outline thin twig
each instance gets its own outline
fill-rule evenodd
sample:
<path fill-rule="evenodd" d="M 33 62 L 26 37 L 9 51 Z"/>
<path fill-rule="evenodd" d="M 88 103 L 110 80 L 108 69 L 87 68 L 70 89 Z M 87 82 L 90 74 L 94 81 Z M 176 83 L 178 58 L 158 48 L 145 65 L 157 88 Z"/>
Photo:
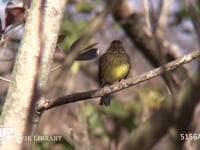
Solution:
<path fill-rule="evenodd" d="M 11 80 L 4 78 L 0 76 L 0 80 L 10 83 L 11 81 Z"/>
<path fill-rule="evenodd" d="M 150 18 L 149 3 L 147 0 L 143 0 L 143 4 L 145 13 L 145 20 L 148 31 L 151 31 L 151 27 Z"/>
<path fill-rule="evenodd" d="M 78 101 L 82 101 L 87 100 L 93 98 L 100 97 L 107 94 L 114 93 L 118 91 L 122 90 L 129 87 L 151 79 L 169 71 L 173 70 L 182 65 L 188 63 L 193 60 L 199 57 L 200 57 L 200 51 L 198 50 L 196 50 L 186 55 L 167 64 L 162 67 L 159 67 L 157 68 L 142 74 L 138 76 L 134 77 L 124 80 L 119 83 L 114 84 L 110 86 L 102 87 L 104 88 L 89 91 L 77 93 L 65 96 L 54 98 L 56 99 L 49 100 L 45 100 L 39 104 L 38 103 L 38 107 L 37 111 L 40 112 L 51 108 L 56 107 L 60 105 L 77 102 Z M 164 67 L 165 69 L 162 68 Z"/>

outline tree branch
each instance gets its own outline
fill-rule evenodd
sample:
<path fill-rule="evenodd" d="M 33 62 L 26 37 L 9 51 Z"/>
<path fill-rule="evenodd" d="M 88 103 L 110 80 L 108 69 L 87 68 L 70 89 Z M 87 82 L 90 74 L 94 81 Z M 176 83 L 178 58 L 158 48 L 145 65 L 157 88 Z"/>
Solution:
<path fill-rule="evenodd" d="M 169 136 L 169 140 L 165 143 L 166 147 L 164 148 L 172 150 L 183 149 L 183 145 L 186 140 L 186 138 L 183 139 L 185 140 L 181 140 L 181 134 L 189 134 L 190 130 L 190 126 L 192 122 L 193 115 L 195 111 L 195 107 L 196 107 L 200 100 L 199 89 L 200 91 L 200 75 L 199 77 L 200 69 L 200 63 L 198 67 L 198 69 L 193 78 L 188 79 L 186 85 L 188 86 L 183 86 L 178 94 L 178 99 L 176 104 L 170 97 L 167 97 L 166 99 L 158 110 L 154 111 L 154 112 L 148 120 L 147 120 L 135 130 L 134 129 L 134 134 L 132 134 L 130 139 L 126 144 L 124 149 L 138 149 L 142 150 L 151 149 L 162 136 L 166 135 L 167 131 L 168 131 Z M 172 130 L 167 130 L 170 128 Z"/>
<path fill-rule="evenodd" d="M 47 0 L 45 7 L 44 21 L 43 24 L 43 30 L 44 38 L 43 36 L 44 42 L 43 49 L 43 56 L 41 62 L 41 71 L 40 69 L 41 74 L 39 78 L 39 86 L 42 90 L 46 86 L 48 79 L 49 73 L 51 69 L 52 60 L 54 55 L 55 48 L 57 43 L 57 40 L 60 29 L 60 24 L 61 24 L 63 20 L 64 12 L 66 6 L 67 0 L 62 0 L 58 2 L 54 0 Z"/>
<path fill-rule="evenodd" d="M 198 50 L 195 51 L 184 56 L 180 58 L 167 64 L 162 67 L 159 67 L 135 77 L 125 80 L 124 80 L 119 83 L 113 84 L 114 85 L 104 87 L 100 89 L 85 92 L 77 93 L 73 94 L 56 98 L 51 100 L 47 100 L 41 101 L 38 105 L 38 109 L 36 109 L 40 112 L 51 108 L 56 107 L 60 105 L 77 102 L 77 101 L 81 101 L 93 98 L 100 97 L 107 94 L 114 93 L 121 90 L 140 83 L 153 78 L 169 71 L 173 70 L 182 65 L 188 63 L 196 58 L 198 58 L 200 55 L 200 51 Z M 162 68 L 164 67 L 165 69 Z"/>
<path fill-rule="evenodd" d="M 131 9 L 127 1 L 123 0 L 122 4 L 117 6 L 116 8 L 113 12 L 113 16 L 115 19 L 121 26 L 127 35 L 131 40 L 133 43 L 154 67 L 158 67 L 163 65 L 162 61 L 163 61 L 160 57 L 158 52 L 157 49 L 159 49 L 159 51 L 163 52 L 164 58 L 167 63 L 178 58 L 173 54 L 175 53 L 171 53 L 169 49 L 166 51 L 163 43 L 163 39 L 158 40 L 152 35 L 151 31 L 147 30 L 147 27 L 142 18 L 140 14 Z M 179 89 L 180 83 L 188 76 L 187 74 L 187 70 L 184 68 L 180 67 L 171 77 L 170 82 L 174 84 L 171 84 L 177 89 Z M 168 80 L 164 75 L 163 78 L 167 85 L 169 85 Z M 162 45 L 163 46 L 158 46 L 158 44 Z"/>
<path fill-rule="evenodd" d="M 43 17 L 44 19 L 42 23 L 42 31 L 43 35 L 42 39 L 42 46 L 41 46 L 43 50 L 42 55 L 40 69 L 39 80 L 38 78 L 39 88 L 41 93 L 39 93 L 39 96 L 42 96 L 40 95 L 46 86 L 51 68 L 52 61 L 55 49 L 57 43 L 58 33 L 59 35 L 60 26 L 63 20 L 64 12 L 66 6 L 67 0 L 60 0 L 59 3 L 57 1 L 53 0 L 47 0 L 45 4 L 44 15 Z M 33 125 L 33 131 L 35 131 L 35 129 L 37 126 L 41 116 L 41 114 L 37 114 L 34 112 L 33 111 L 34 115 L 32 123 Z"/>
<path fill-rule="evenodd" d="M 35 84 L 37 80 L 38 68 L 38 64 L 41 52 L 40 41 L 39 23 L 41 2 L 36 0 L 32 0 L 30 10 L 26 21 L 26 25 L 25 25 L 23 38 L 20 44 L 19 49 L 13 71 L 13 78 L 9 88 L 8 92 L 1 117 L 1 124 L 12 127 L 14 131 L 14 137 L 22 137 L 24 134 L 27 122 L 29 119 L 29 111 L 31 108 L 32 101 L 34 93 Z M 13 149 L 13 146 L 17 150 L 22 149 L 23 144 L 22 141 L 17 142 L 17 141 L 13 139 L 12 135 L 8 135 L 6 140 L 1 143 L 1 149 Z"/>

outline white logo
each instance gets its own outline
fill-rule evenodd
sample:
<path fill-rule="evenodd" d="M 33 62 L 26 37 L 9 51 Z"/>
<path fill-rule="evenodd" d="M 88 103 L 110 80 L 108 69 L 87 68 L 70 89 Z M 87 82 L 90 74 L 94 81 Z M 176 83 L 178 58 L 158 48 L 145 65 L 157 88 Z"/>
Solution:
<path fill-rule="evenodd" d="M 0 141 L 5 140 L 8 135 L 14 134 L 14 129 L 12 127 L 4 126 L 0 126 Z"/>

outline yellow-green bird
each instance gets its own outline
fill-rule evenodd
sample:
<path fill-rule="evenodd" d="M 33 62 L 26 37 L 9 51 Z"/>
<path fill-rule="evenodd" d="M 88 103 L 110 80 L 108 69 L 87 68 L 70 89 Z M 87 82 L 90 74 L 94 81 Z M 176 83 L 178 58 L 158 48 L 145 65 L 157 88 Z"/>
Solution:
<path fill-rule="evenodd" d="M 115 83 L 113 82 L 119 81 L 126 78 L 128 75 L 131 66 L 130 59 L 127 53 L 126 53 L 121 41 L 117 40 L 113 40 L 110 46 L 104 54 L 100 57 L 99 62 L 99 80 L 101 87 L 105 87 L 103 86 L 108 85 Z M 110 105 L 110 94 L 109 94 L 102 97 L 99 104 L 107 106 Z"/>

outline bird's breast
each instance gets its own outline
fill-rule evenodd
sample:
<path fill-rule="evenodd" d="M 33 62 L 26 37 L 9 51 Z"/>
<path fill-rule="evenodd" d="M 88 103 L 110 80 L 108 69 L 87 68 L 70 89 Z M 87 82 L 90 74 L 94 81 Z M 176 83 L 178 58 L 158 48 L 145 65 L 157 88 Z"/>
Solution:
<path fill-rule="evenodd" d="M 114 83 L 116 81 L 120 80 L 126 77 L 128 73 L 129 69 L 129 64 L 111 64 L 109 65 L 108 65 L 106 69 L 108 71 L 105 71 L 103 77 L 105 82 L 106 80 L 106 82 L 111 84 Z"/>

